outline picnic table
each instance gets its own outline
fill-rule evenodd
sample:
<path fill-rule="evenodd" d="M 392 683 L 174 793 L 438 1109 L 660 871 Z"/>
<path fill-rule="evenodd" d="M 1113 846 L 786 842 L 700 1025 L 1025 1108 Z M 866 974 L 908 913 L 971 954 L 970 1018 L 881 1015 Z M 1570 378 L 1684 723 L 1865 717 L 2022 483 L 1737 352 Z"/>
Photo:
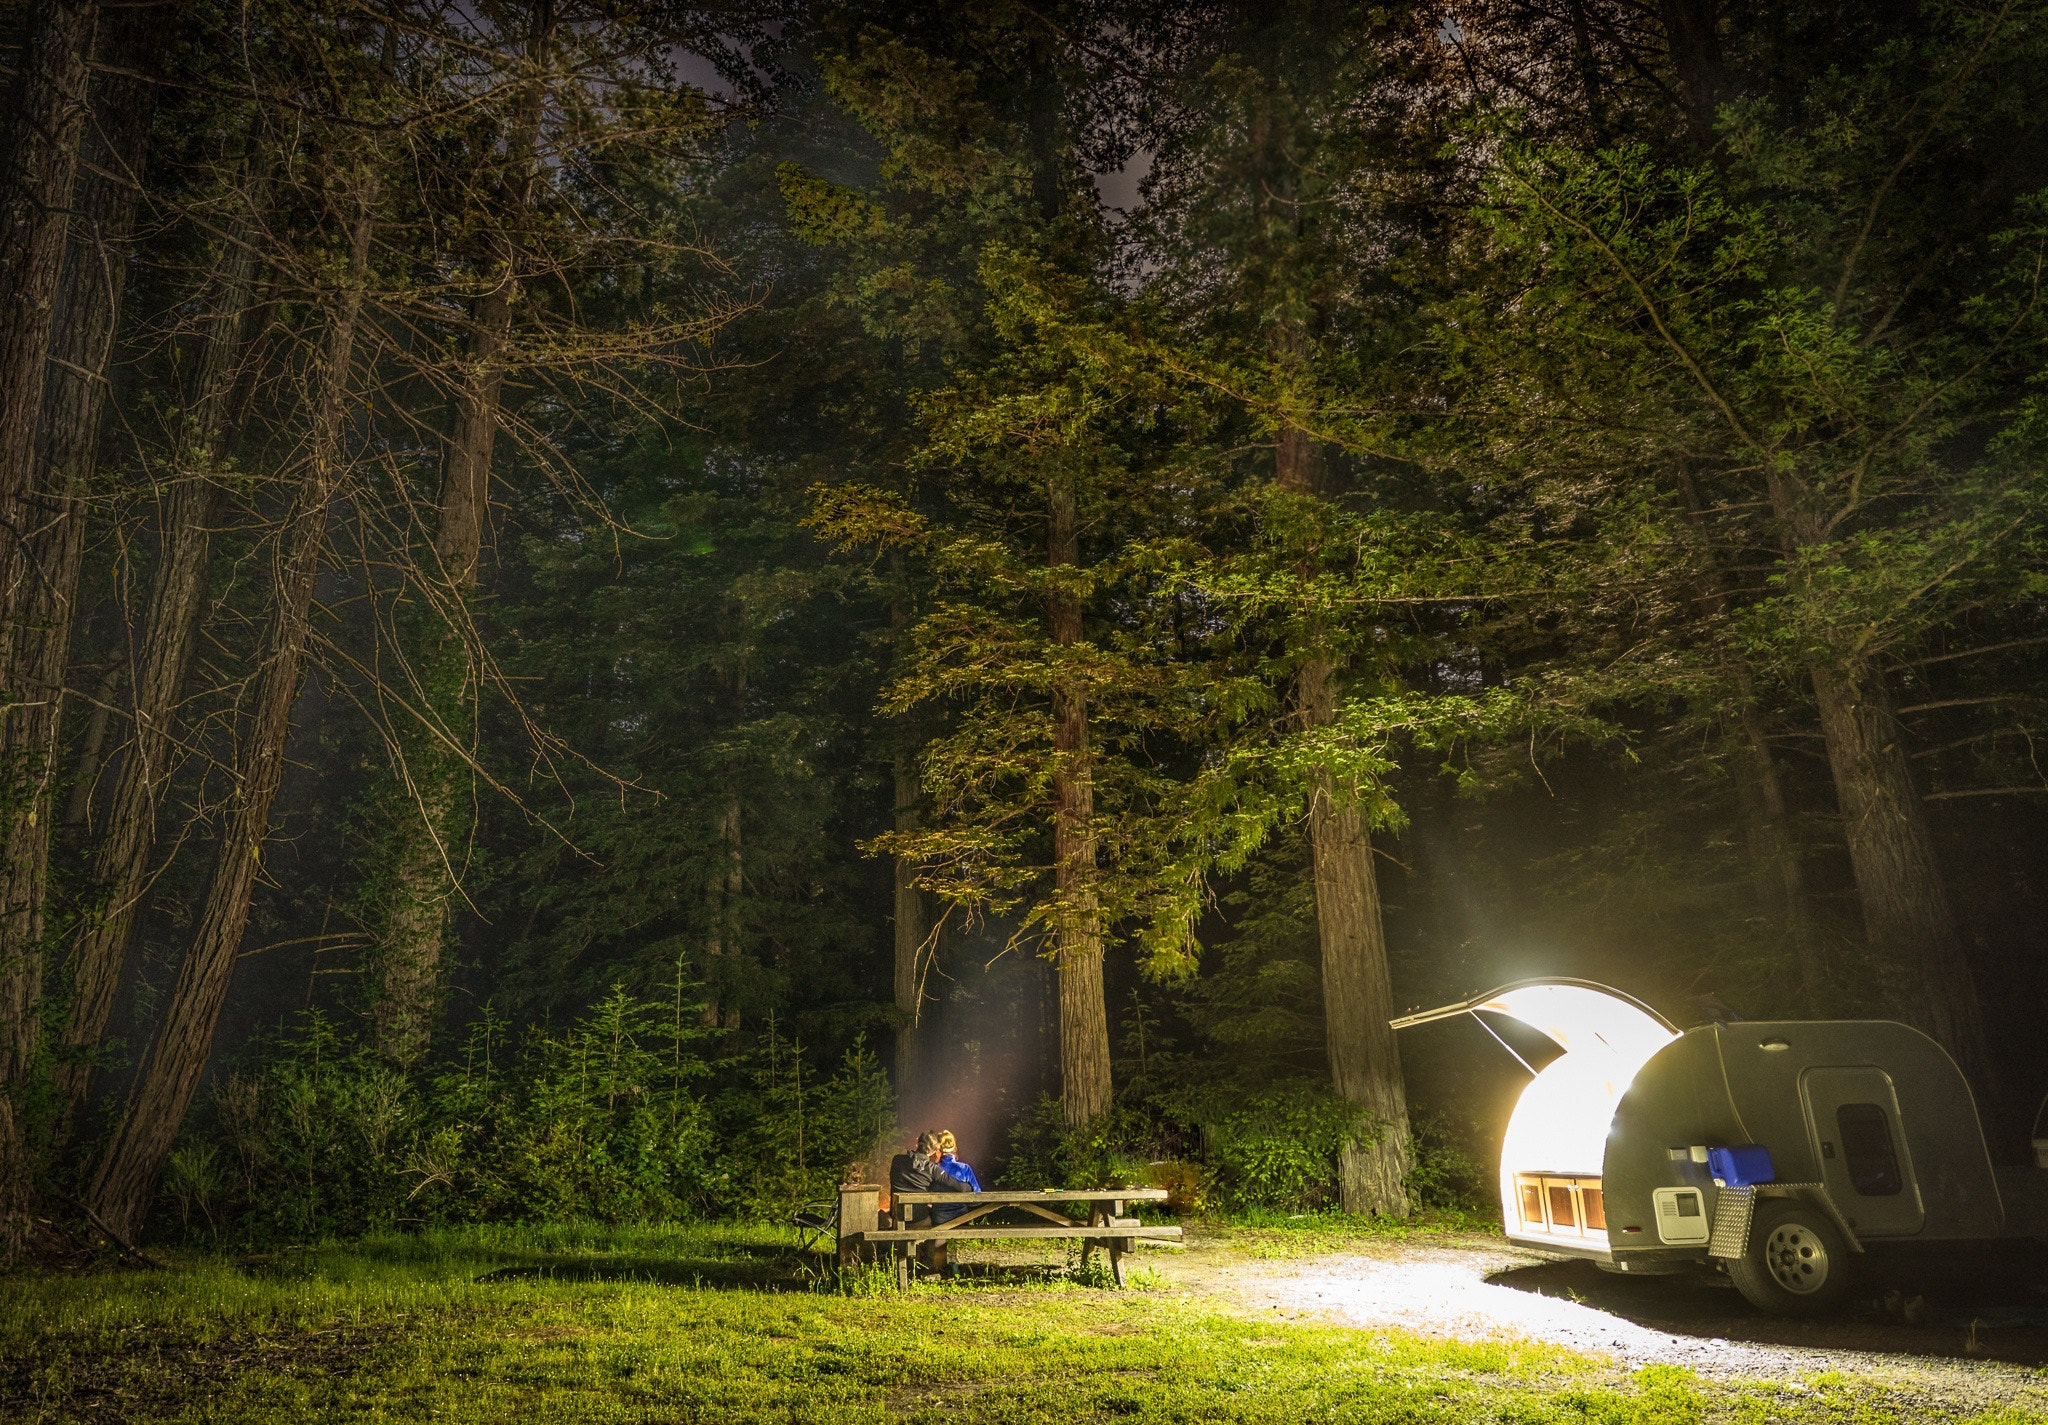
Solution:
<path fill-rule="evenodd" d="M 970 1193 L 894 1192 L 886 1216 L 879 1210 L 880 1187 L 848 1186 L 840 1188 L 838 1223 L 840 1261 L 843 1266 L 886 1252 L 894 1257 L 899 1284 L 908 1285 L 912 1255 L 922 1247 L 929 1265 L 943 1269 L 949 1243 L 964 1239 L 999 1240 L 1079 1239 L 1084 1266 L 1097 1246 L 1107 1252 L 1113 1280 L 1121 1288 L 1125 1283 L 1125 1256 L 1139 1241 L 1178 1242 L 1183 1236 L 1180 1226 L 1149 1226 L 1125 1214 L 1130 1204 L 1165 1201 L 1170 1195 L 1163 1189 L 1144 1188 L 1011 1190 Z M 909 1224 L 913 1208 L 934 1206 L 960 1209 L 948 1222 Z M 999 1214 L 1026 1219 L 1022 1221 L 991 1221 Z"/>

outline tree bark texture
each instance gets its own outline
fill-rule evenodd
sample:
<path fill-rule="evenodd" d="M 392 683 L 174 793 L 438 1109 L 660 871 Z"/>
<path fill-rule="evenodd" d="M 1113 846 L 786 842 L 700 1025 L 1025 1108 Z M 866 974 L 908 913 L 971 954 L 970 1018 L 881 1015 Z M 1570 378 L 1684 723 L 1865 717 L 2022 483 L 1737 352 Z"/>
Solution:
<path fill-rule="evenodd" d="M 11 107 L 0 213 L 0 1263 L 12 1259 L 23 1241 L 32 1189 L 26 1101 L 40 1056 L 48 863 L 63 689 L 83 540 L 83 486 L 96 445 L 106 357 L 118 308 L 134 199 L 105 178 L 87 185 L 77 229 L 70 222 L 79 152 L 86 128 L 89 67 L 98 24 L 97 4 L 55 3 L 33 10 Z M 102 160 L 135 157 L 123 108 L 144 102 L 133 83 L 117 83 L 102 93 L 106 131 L 95 134 L 94 155 Z M 52 385 L 49 374 L 53 354 L 70 365 Z"/>
<path fill-rule="evenodd" d="M 1313 858 L 1327 1054 L 1335 1093 L 1371 1114 L 1376 1137 L 1349 1141 L 1340 1155 L 1340 1205 L 1349 1213 L 1406 1216 L 1411 1209 L 1404 1182 L 1412 1161 L 1404 1076 L 1393 1029 L 1393 998 L 1374 854 L 1362 805 L 1327 772 L 1319 772 L 1310 790 L 1309 829 Z M 1296 715 L 1304 729 L 1328 726 L 1335 718 L 1335 668 L 1328 659 L 1311 658 L 1297 670 L 1293 691 Z M 1292 430 L 1281 433 L 1276 451 L 1276 478 L 1281 488 L 1299 494 L 1319 494 L 1317 453 L 1307 436 Z"/>
<path fill-rule="evenodd" d="M 1112 1103 L 1112 1078 L 1103 972 L 1103 936 L 1097 886 L 1097 849 L 1093 825 L 1091 750 L 1085 692 L 1056 674 L 1052 692 L 1055 770 L 1054 856 L 1057 905 L 1054 936 L 1058 982 L 1062 1105 L 1066 1122 L 1077 1127 L 1107 1115 Z M 1076 491 L 1070 481 L 1056 478 L 1049 493 L 1048 562 L 1055 571 L 1079 565 Z M 1079 643 L 1081 634 L 1081 605 L 1076 593 L 1056 589 L 1047 600 L 1053 642 L 1062 649 Z"/>
<path fill-rule="evenodd" d="M 1338 1095 L 1370 1112 L 1377 1137 L 1348 1142 L 1341 1154 L 1340 1193 L 1345 1212 L 1403 1217 L 1410 1211 L 1404 1180 L 1412 1163 L 1404 1078 L 1391 1021 L 1394 1009 L 1374 855 L 1362 805 L 1326 772 L 1319 772 L 1310 793 L 1309 828 L 1313 857 L 1326 1044 L 1333 1086 Z M 1305 727 L 1326 726 L 1334 717 L 1334 670 L 1326 660 L 1311 660 L 1296 673 L 1295 691 L 1298 713 Z"/>
<path fill-rule="evenodd" d="M 54 770 L 59 730 L 55 715 L 68 658 L 88 515 L 88 500 L 101 439 L 102 412 L 109 385 L 109 367 L 125 289 L 127 254 L 139 198 L 139 183 L 156 102 L 156 86 L 135 76 L 149 72 L 162 43 L 162 25 L 138 13 L 106 27 L 111 71 L 94 84 L 92 124 L 83 146 L 88 171 L 77 184 L 77 221 L 68 256 L 53 369 L 46 394 L 45 459 L 48 473 L 37 481 L 59 504 L 36 562 L 42 571 L 28 624 L 39 641 L 39 652 L 17 665 L 29 671 L 52 711 L 34 754 Z M 103 737 L 106 713 L 103 699 L 90 716 Z M 55 1071 L 61 1096 L 68 1068 L 61 1051 Z M 116 667 L 105 684 L 110 698 Z"/>
<path fill-rule="evenodd" d="M 209 311 L 188 412 L 160 503 L 158 553 L 142 641 L 134 662 L 131 732 L 107 802 L 106 830 L 94 850 L 92 901 L 82 909 L 69 954 L 70 999 L 57 1068 L 64 1118 L 72 1118 L 90 1086 L 93 1056 L 100 1046 L 124 969 L 139 906 L 146 893 L 162 801 L 181 760 L 175 735 L 177 714 L 206 603 L 213 523 L 218 512 L 231 406 L 243 364 L 255 278 L 251 214 L 246 214 L 221 250 L 207 300 Z M 253 211 L 263 204 L 264 184 L 260 169 L 251 172 L 249 202 Z"/>
<path fill-rule="evenodd" d="M 1852 628 L 1834 648 L 1819 649 L 1806 660 L 1860 905 L 1870 967 L 1893 1013 L 1941 1042 L 1983 1091 L 1993 1087 L 1979 1001 L 1884 673 L 1855 643 Z M 1810 490 L 1789 476 L 1771 471 L 1766 480 L 1785 566 L 1795 579 L 1804 577 L 1803 555 L 1827 542 L 1829 523 Z"/>
<path fill-rule="evenodd" d="M 520 250 L 511 227 L 528 215 L 545 93 L 544 61 L 553 35 L 553 7 L 544 1 L 535 10 L 527 57 L 535 69 L 508 136 L 504 218 L 492 235 L 491 285 L 473 302 L 469 338 L 448 447 L 428 581 L 433 588 L 428 631 L 416 652 L 425 717 L 433 724 L 397 739 L 406 785 L 390 851 L 391 874 L 381 890 L 387 903 L 378 934 L 373 1030 L 381 1053 L 398 1064 L 414 1063 L 426 1052 L 436 1019 L 457 887 L 454 849 L 466 833 L 474 784 L 467 761 L 451 743 L 471 724 L 482 680 L 462 625 L 468 595 L 477 584 L 489 508 L 490 478 L 505 374 L 504 355 L 518 289 Z"/>
<path fill-rule="evenodd" d="M 113 662 L 102 672 L 91 695 L 92 699 L 58 830 L 67 841 L 74 842 L 90 832 L 94 799 L 99 774 L 105 762 L 107 737 L 115 699 L 119 694 L 125 669 L 121 662 Z"/>
<path fill-rule="evenodd" d="M 356 211 L 350 216 L 347 279 L 331 299 L 316 379 L 305 469 L 276 541 L 272 605 L 238 754 L 234 794 L 225 817 L 215 868 L 188 954 L 90 1189 L 91 1206 L 112 1229 L 133 1236 L 145 1222 L 160 1176 L 204 1070 L 248 919 L 251 898 L 275 797 L 281 783 L 291 713 L 299 692 L 312 605 L 330 510 L 342 473 L 341 447 L 356 336 L 364 297 L 378 184 L 367 162 L 355 174 Z"/>
<path fill-rule="evenodd" d="M 36 578 L 26 548 L 33 531 L 51 515 L 35 486 L 37 432 L 40 424 L 79 148 L 87 117 L 89 74 L 100 10 L 97 0 L 47 0 L 32 6 L 10 101 L 0 180 L 0 627 L 14 627 L 22 616 Z M 0 692 L 14 700 L 12 668 L 0 665 Z"/>
<path fill-rule="evenodd" d="M 1850 661 L 1842 665 L 1815 663 L 1811 674 L 1872 960 L 1893 1013 L 1939 1040 L 1981 1086 L 1988 1086 L 1988 1058 L 1978 997 L 1884 676 L 1869 664 Z"/>

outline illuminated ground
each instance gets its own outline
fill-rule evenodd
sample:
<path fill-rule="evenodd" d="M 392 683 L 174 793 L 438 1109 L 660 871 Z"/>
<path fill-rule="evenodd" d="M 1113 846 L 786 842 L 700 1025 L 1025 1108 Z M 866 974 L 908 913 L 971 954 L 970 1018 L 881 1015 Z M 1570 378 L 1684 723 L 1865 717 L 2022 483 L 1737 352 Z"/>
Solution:
<path fill-rule="evenodd" d="M 2017 1425 L 2048 1422 L 2048 1375 L 2012 1362 L 2040 1349 L 2014 1319 L 1979 1336 L 2009 1361 L 1968 1360 L 1962 1327 L 1854 1321 L 1779 1340 L 1727 1292 L 1613 1279 L 1508 1250 L 1492 1239 L 1428 1226 L 1385 1229 L 1305 1223 L 1194 1231 L 1190 1251 L 1146 1253 L 1133 1291 L 1103 1291 L 1057 1243 L 1000 1252 L 966 1248 L 959 1278 L 896 1292 L 886 1270 L 839 1279 L 773 1227 L 473 1229 L 254 1253 L 174 1253 L 171 1269 L 0 1278 L 0 1420 L 104 1422 L 442 1421 L 450 1425 L 914 1421 L 937 1425 L 1071 1425 L 1108 1420 L 1215 1425 L 1468 1425 Z"/>
<path fill-rule="evenodd" d="M 1230 1301 L 1244 1310 L 1468 1341 L 1499 1337 L 1531 1340 L 1610 1358 L 1623 1367 L 1676 1366 L 1714 1380 L 1770 1380 L 1791 1387 L 1829 1373 L 1882 1384 L 1903 1403 L 1962 1411 L 2017 1407 L 2048 1417 L 2048 1292 L 2030 1289 L 2028 1276 L 1981 1262 L 1941 1272 L 1917 1263 L 1894 1264 L 1886 1279 L 1872 1282 L 1856 1308 L 1825 1322 L 1788 1321 L 1756 1314 L 1730 1287 L 1693 1278 L 1624 1278 L 1583 1263 L 1547 1259 L 1484 1235 L 1450 1234 L 1432 1240 L 1342 1243 L 1339 1250 L 1294 1259 L 1245 1256 L 1262 1249 L 1256 1234 L 1224 1234 L 1228 1244 L 1204 1242 L 1162 1266 L 1162 1273 L 1194 1294 Z"/>

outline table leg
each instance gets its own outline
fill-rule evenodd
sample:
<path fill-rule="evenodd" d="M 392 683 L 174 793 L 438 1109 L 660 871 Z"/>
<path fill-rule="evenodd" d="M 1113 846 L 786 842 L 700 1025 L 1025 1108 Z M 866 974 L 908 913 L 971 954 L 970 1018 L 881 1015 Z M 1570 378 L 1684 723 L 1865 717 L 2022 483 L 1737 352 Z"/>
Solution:
<path fill-rule="evenodd" d="M 1112 1279 L 1118 1290 L 1126 1286 L 1126 1269 L 1124 1259 L 1131 1244 L 1126 1238 L 1110 1238 L 1107 1243 Z M 1118 1199 L 1109 1205 L 1108 1221 L 1113 1225 L 1124 1215 L 1126 1203 Z"/>

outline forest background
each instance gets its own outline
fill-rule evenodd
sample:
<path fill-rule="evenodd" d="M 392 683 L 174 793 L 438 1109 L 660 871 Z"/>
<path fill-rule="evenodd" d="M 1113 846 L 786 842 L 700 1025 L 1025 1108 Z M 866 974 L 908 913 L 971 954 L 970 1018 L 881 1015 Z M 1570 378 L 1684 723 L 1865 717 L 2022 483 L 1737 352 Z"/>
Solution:
<path fill-rule="evenodd" d="M 1214 1207 L 1397 1213 L 1470 1196 L 1522 1070 L 1455 1026 L 1394 1040 L 1387 1017 L 1533 974 L 1600 978 L 1691 1024 L 1708 1017 L 1884 1014 L 1934 1033 L 1971 1073 L 2000 1152 L 2015 1151 L 2048 1078 L 2044 556 L 2041 267 L 2048 238 L 2048 5 L 1795 0 L 1478 0 L 1445 6 L 1303 3 L 669 4 L 645 0 L 43 0 L 4 8 L 10 120 L 0 167 L 0 821 L 0 1246 L 10 1256 L 146 1232 L 300 1236 L 446 1221 L 763 1215 L 815 1196 L 907 1127 L 946 1126 L 1011 1181 L 1151 1178 Z"/>

